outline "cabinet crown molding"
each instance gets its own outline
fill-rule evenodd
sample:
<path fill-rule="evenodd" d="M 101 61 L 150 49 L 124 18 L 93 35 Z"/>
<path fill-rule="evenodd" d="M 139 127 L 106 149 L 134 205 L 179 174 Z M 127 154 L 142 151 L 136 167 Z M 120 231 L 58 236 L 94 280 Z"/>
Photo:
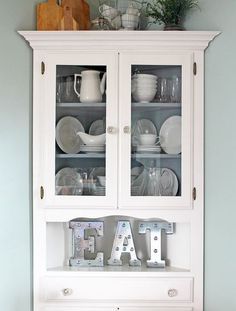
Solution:
<path fill-rule="evenodd" d="M 153 31 L 92 31 L 19 31 L 18 33 L 26 39 L 34 50 L 49 49 L 47 50 L 54 49 L 61 50 L 65 49 L 76 50 L 80 49 L 83 50 L 93 47 L 94 51 L 96 48 L 107 50 L 120 50 L 133 49 L 137 48 L 141 49 L 149 46 L 153 48 L 163 49 L 196 50 L 205 50 L 209 44 L 220 32 L 214 31 L 157 31 L 153 30 Z"/>

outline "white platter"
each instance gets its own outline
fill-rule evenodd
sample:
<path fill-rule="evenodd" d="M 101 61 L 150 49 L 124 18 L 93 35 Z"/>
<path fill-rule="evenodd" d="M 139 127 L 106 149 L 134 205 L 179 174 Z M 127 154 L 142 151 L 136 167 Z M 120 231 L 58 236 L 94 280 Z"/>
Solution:
<path fill-rule="evenodd" d="M 154 168 L 152 173 L 151 171 L 147 174 L 149 174 L 149 180 L 147 184 L 147 195 L 150 196 L 176 196 L 176 195 L 178 191 L 178 180 L 174 172 L 171 170 L 167 168 Z"/>
<path fill-rule="evenodd" d="M 160 132 L 160 144 L 162 148 L 166 153 L 171 154 L 179 154 L 181 151 L 181 117 L 179 116 L 172 116 L 165 121 L 161 127 Z"/>
<path fill-rule="evenodd" d="M 56 195 L 82 195 L 83 193 L 83 180 L 81 176 L 77 171 L 75 168 L 66 167 L 58 171 L 55 177 L 56 193 Z"/>
<path fill-rule="evenodd" d="M 102 120 L 97 120 L 93 122 L 90 127 L 89 132 L 90 135 L 100 135 L 104 133 L 105 133 L 105 122 Z"/>
<path fill-rule="evenodd" d="M 72 154 L 78 153 L 80 151 L 81 141 L 80 137 L 76 134 L 79 132 L 84 132 L 84 128 L 80 121 L 79 120 L 75 118 L 70 116 L 68 116 L 61 118 L 58 122 L 56 128 L 56 141 L 61 150 L 65 152 L 65 153 Z"/>

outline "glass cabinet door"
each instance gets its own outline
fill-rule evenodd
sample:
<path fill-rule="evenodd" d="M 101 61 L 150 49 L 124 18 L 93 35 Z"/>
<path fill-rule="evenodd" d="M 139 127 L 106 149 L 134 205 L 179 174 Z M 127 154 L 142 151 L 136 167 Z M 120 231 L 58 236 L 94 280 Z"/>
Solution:
<path fill-rule="evenodd" d="M 191 142 L 192 76 L 190 69 L 191 59 L 190 55 L 159 55 L 149 54 L 141 55 L 141 53 L 135 56 L 121 54 L 121 70 L 120 89 L 122 118 L 120 127 L 123 129 L 120 152 L 121 158 L 120 166 L 123 177 L 120 185 L 121 191 L 120 206 L 132 205 L 163 208 L 176 206 L 183 207 L 189 206 L 190 202 L 191 172 L 190 158 L 191 152 Z"/>
<path fill-rule="evenodd" d="M 68 53 L 64 55 L 50 55 L 46 61 L 45 92 L 45 110 L 44 121 L 46 125 L 45 132 L 45 177 L 46 189 L 50 203 L 82 206 L 107 206 L 114 207 L 116 202 L 116 189 L 117 137 L 116 133 L 117 121 L 117 91 L 116 62 L 117 56 L 112 54 L 104 55 L 82 53 L 78 55 Z"/>

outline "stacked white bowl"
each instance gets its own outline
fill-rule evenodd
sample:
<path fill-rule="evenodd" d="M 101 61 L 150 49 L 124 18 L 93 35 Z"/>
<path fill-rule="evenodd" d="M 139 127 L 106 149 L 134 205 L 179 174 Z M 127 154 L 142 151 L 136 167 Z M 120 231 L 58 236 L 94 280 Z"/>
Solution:
<path fill-rule="evenodd" d="M 138 102 L 143 103 L 147 103 L 153 101 L 157 92 L 157 76 L 150 74 L 136 74 L 132 76 L 132 95 L 135 101 Z"/>

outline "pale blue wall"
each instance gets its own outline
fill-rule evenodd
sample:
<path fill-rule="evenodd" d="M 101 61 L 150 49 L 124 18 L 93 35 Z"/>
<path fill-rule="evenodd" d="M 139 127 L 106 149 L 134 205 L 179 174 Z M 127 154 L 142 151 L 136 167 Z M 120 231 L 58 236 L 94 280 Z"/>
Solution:
<path fill-rule="evenodd" d="M 0 168 L 1 176 L 0 187 L 1 191 L 0 202 L 1 211 L 0 224 L 1 255 L 0 270 L 0 311 L 31 311 L 31 218 L 32 214 L 31 197 L 31 166 L 32 94 L 31 90 L 32 82 L 31 51 L 24 41 L 16 34 L 16 29 L 34 30 L 35 13 L 34 6 L 37 1 L 25 0 L 18 1 L 10 0 L 3 2 L 0 11 L 0 131 L 1 139 Z M 236 0 L 201 0 L 201 12 L 196 12 L 188 19 L 187 24 L 189 30 L 219 30 L 223 33 L 215 40 L 206 53 L 206 202 L 206 227 L 205 290 L 205 311 L 236 311 L 236 287 L 235 282 L 236 270 L 235 266 L 236 248 L 235 238 L 236 234 L 235 220 L 236 216 L 236 183 L 235 179 L 236 169 L 236 124 L 235 120 L 236 108 L 236 39 L 235 32 Z"/>

